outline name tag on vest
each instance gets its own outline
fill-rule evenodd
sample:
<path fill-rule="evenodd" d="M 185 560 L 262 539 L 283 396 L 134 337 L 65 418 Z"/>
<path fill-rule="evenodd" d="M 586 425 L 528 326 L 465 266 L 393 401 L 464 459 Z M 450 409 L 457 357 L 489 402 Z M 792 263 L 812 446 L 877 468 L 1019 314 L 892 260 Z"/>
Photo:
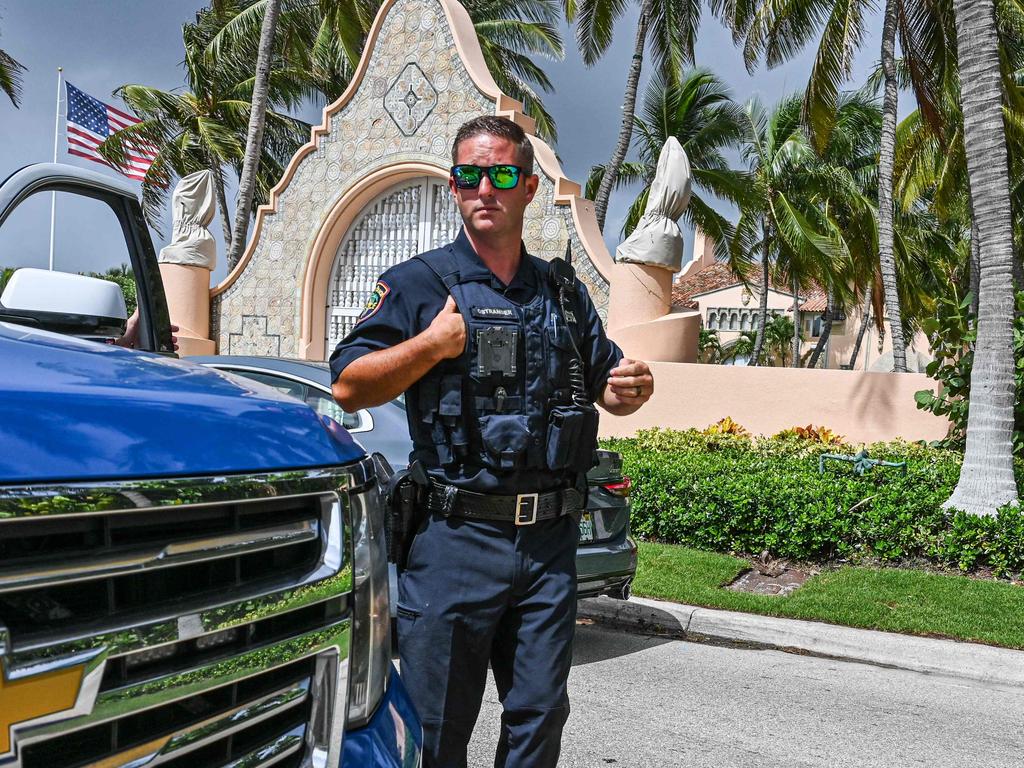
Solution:
<path fill-rule="evenodd" d="M 474 307 L 471 309 L 472 317 L 480 319 L 492 319 L 496 318 L 507 319 L 516 319 L 516 313 L 512 308 L 488 307 Z"/>

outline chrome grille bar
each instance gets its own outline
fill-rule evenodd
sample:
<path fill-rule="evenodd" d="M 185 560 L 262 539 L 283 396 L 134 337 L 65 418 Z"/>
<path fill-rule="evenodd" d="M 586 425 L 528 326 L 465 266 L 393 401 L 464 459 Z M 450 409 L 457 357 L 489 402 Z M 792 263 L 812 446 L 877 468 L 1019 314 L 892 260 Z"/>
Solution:
<path fill-rule="evenodd" d="M 292 524 L 234 534 L 229 534 L 168 544 L 161 548 L 151 548 L 141 551 L 123 551 L 88 559 L 47 566 L 42 565 L 16 569 L 0 569 L 0 591 L 31 588 L 39 588 L 72 582 L 116 576 L 136 571 L 172 567 L 202 560 L 209 560 L 280 547 L 316 540 L 319 535 L 319 527 L 316 521 L 301 521 Z"/>

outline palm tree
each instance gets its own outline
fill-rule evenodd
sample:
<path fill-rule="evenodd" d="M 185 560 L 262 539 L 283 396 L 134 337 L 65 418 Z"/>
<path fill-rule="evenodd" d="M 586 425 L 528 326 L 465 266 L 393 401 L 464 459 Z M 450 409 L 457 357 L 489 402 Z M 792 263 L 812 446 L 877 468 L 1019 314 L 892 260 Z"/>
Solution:
<path fill-rule="evenodd" d="M 981 515 L 994 515 L 1000 507 L 1018 502 L 1012 455 L 1015 391 L 1013 349 L 1014 296 L 1013 291 L 1013 229 L 1011 219 L 1007 145 L 1002 110 L 1004 89 L 1001 81 L 999 41 L 993 0 L 954 0 L 959 58 L 965 146 L 973 208 L 978 226 L 981 268 L 978 327 L 972 374 L 972 386 L 965 452 L 959 481 L 946 506 Z"/>
<path fill-rule="evenodd" d="M 717 331 L 702 328 L 699 333 L 698 344 L 698 360 L 703 363 L 717 363 L 721 361 L 723 356 L 723 349 L 721 345 Z M 0 284 L 0 290 L 2 290 L 2 284 Z"/>
<path fill-rule="evenodd" d="M 787 355 L 794 332 L 794 324 L 790 317 L 783 315 L 776 315 L 766 324 L 762 343 L 762 364 L 771 367 L 778 362 L 784 367 L 787 363 Z M 761 334 L 756 331 L 742 331 L 737 339 L 722 352 L 722 359 L 734 362 L 737 358 L 747 357 L 747 366 L 751 364 L 751 356 Z"/>
<path fill-rule="evenodd" d="M 801 126 L 799 98 L 787 98 L 769 112 L 754 98 L 744 108 L 744 129 L 740 151 L 750 177 L 748 199 L 742 207 L 735 238 L 730 248 L 734 261 L 744 275 L 743 264 L 753 265 L 756 252 L 760 257 L 759 311 L 756 332 L 766 327 L 767 299 L 772 270 L 783 274 L 793 287 L 794 299 L 793 365 L 799 362 L 799 312 L 796 298 L 802 282 L 817 275 L 838 273 L 840 264 L 849 259 L 847 247 L 823 203 L 837 174 L 820 163 Z M 750 364 L 760 364 L 764 334 L 758 333 Z"/>
<path fill-rule="evenodd" d="M 639 161 L 623 163 L 616 185 L 640 183 L 641 189 L 631 206 L 623 229 L 626 236 L 632 232 L 644 212 L 662 148 L 669 137 L 675 137 L 686 152 L 690 163 L 693 191 L 683 218 L 688 224 L 710 234 L 714 238 L 719 259 L 726 260 L 729 255 L 728 246 L 733 237 L 733 228 L 726 218 L 712 208 L 708 201 L 709 195 L 738 204 L 743 201 L 747 186 L 745 174 L 730 168 L 723 151 L 739 144 L 743 123 L 742 111 L 731 101 L 727 88 L 721 80 L 708 70 L 698 68 L 684 72 L 676 83 L 656 74 L 647 87 L 641 112 L 635 119 L 639 148 Z M 603 178 L 607 166 L 600 165 L 593 168 L 587 183 L 586 194 L 589 198 L 595 194 Z"/>
<path fill-rule="evenodd" d="M 785 315 L 777 315 L 765 326 L 764 339 L 764 348 L 768 355 L 769 365 L 777 358 L 782 366 L 786 366 L 786 353 L 790 340 L 795 334 L 799 335 L 799 330 L 791 318 Z"/>
<path fill-rule="evenodd" d="M 603 230 L 611 192 L 614 188 L 630 144 L 634 123 L 635 104 L 646 45 L 650 42 L 658 71 L 668 74 L 681 72 L 685 64 L 692 62 L 695 37 L 700 20 L 700 2 L 693 0 L 640 0 L 639 17 L 634 40 L 634 51 L 627 74 L 620 131 L 612 154 L 595 196 L 595 211 L 599 227 Z M 562 0 L 569 23 L 577 22 L 577 39 L 585 65 L 592 66 L 605 52 L 611 43 L 615 25 L 628 5 L 622 0 L 578 0 Z"/>
<path fill-rule="evenodd" d="M 256 62 L 256 66 L 242 168 L 239 178 L 238 199 L 236 203 L 232 242 L 227 251 L 228 268 L 233 269 L 240 259 L 245 246 L 252 203 L 255 192 L 256 176 L 263 151 L 263 136 L 269 100 L 269 85 L 278 19 L 281 9 L 282 0 L 267 0 L 263 18 Z"/>
<path fill-rule="evenodd" d="M 214 44 L 225 27 L 241 15 L 251 13 L 250 7 L 233 6 L 201 10 L 194 23 L 183 25 L 184 61 L 188 90 L 167 91 L 143 85 L 124 85 L 115 92 L 143 121 L 110 136 L 99 150 L 116 165 L 125 164 L 132 143 L 147 142 L 157 148 L 157 156 L 142 184 L 143 207 L 149 224 L 158 229 L 172 175 L 183 176 L 202 169 L 213 172 L 226 248 L 234 243 L 224 187 L 226 167 L 242 175 L 254 83 L 251 62 L 254 54 L 246 60 L 237 46 L 234 55 L 213 55 Z M 252 202 L 247 207 L 247 215 L 265 201 L 293 154 L 308 139 L 309 125 L 276 109 L 298 107 L 312 93 L 304 74 L 283 66 L 273 71 L 269 82 L 268 101 L 275 108 L 267 110 Z"/>
<path fill-rule="evenodd" d="M 834 126 L 842 83 L 849 77 L 853 59 L 866 33 L 865 25 L 874 4 L 869 0 L 800 0 L 784 3 L 759 2 L 755 0 L 713 0 L 713 6 L 732 28 L 737 39 L 745 39 L 744 56 L 750 71 L 763 54 L 769 67 L 778 65 L 802 48 L 820 30 L 819 46 L 804 99 L 803 114 L 815 146 L 822 151 Z M 939 120 L 936 106 L 949 56 L 949 29 L 942 2 L 931 0 L 884 0 L 881 51 L 881 67 L 884 81 L 878 185 L 878 244 L 885 301 L 893 339 L 895 371 L 906 371 L 905 345 L 893 247 L 894 235 L 892 190 L 898 88 L 895 49 L 898 37 L 904 58 L 904 65 L 919 106 L 929 120 Z"/>

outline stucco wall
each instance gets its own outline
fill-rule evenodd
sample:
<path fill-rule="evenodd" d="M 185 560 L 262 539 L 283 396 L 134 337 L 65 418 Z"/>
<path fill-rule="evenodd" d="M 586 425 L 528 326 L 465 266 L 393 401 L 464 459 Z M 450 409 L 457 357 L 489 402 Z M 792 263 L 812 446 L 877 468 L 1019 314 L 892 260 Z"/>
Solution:
<path fill-rule="evenodd" d="M 863 315 L 863 304 L 847 310 L 845 322 L 833 324 L 828 347 L 827 368 L 837 369 L 849 362 Z M 889 372 L 893 368 L 891 336 L 887 320 L 884 324 L 886 330 L 879 349 L 879 334 L 873 322 L 869 325 L 858 356 L 856 369 L 862 371 Z M 708 310 L 720 308 L 742 308 L 743 286 L 738 285 L 694 297 L 698 305 L 704 329 L 708 327 Z M 908 370 L 912 372 L 923 372 L 927 364 L 932 358 L 927 337 L 919 331 L 910 341 L 907 351 Z M 768 296 L 768 309 L 781 310 L 791 317 L 792 297 L 770 289 Z M 808 321 L 821 314 L 817 312 L 801 312 L 801 322 L 805 329 L 805 339 L 801 345 L 801 355 L 810 351 L 816 345 L 817 337 L 810 337 L 806 332 Z M 740 332 L 719 329 L 717 334 L 721 344 L 725 346 L 739 338 Z M 755 293 L 744 309 L 756 311 L 758 300 Z"/>
<path fill-rule="evenodd" d="M 741 284 L 693 297 L 704 312 L 706 308 L 723 307 L 734 308 L 745 307 L 757 309 L 758 303 L 758 296 L 756 292 L 751 293 L 750 299 L 745 306 L 742 302 L 744 288 Z M 768 308 L 789 309 L 792 305 L 792 296 L 769 289 L 768 296 Z"/>
<path fill-rule="evenodd" d="M 752 433 L 770 435 L 786 428 L 810 424 L 822 425 L 840 433 L 850 442 L 870 442 L 895 438 L 935 440 L 946 435 L 947 421 L 916 408 L 913 394 L 920 389 L 934 389 L 935 382 L 922 374 L 904 374 L 777 368 L 755 368 L 677 363 L 651 363 L 656 383 L 654 397 L 635 414 L 623 418 L 601 413 L 601 436 L 629 436 L 642 428 L 704 428 L 728 415 Z"/>
<path fill-rule="evenodd" d="M 888 322 L 884 322 L 885 333 L 881 350 L 878 349 L 879 334 L 873 322 L 869 325 L 859 353 L 856 365 L 856 370 L 881 371 L 891 371 L 893 365 L 891 335 Z M 863 315 L 863 306 L 848 311 L 846 322 L 834 325 L 830 345 L 830 367 L 838 367 L 849 362 Z M 908 370 L 921 373 L 932 358 L 927 337 L 919 331 L 911 340 L 906 353 Z"/>
<path fill-rule="evenodd" d="M 221 354 L 250 354 L 315 357 L 317 345 L 302 337 L 304 317 L 307 328 L 323 324 L 309 318 L 326 310 L 304 279 L 311 264 L 320 263 L 322 249 L 332 261 L 341 233 L 334 240 L 320 236 L 329 223 L 339 218 L 338 208 L 354 198 L 361 181 L 397 164 L 430 166 L 446 177 L 451 144 L 458 127 L 473 116 L 498 112 L 499 101 L 508 97 L 483 92 L 480 85 L 490 74 L 469 71 L 459 52 L 479 45 L 472 32 L 453 30 L 445 5 L 437 0 L 398 0 L 392 5 L 385 4 L 353 83 L 353 89 L 325 110 L 325 125 L 314 130 L 314 141 L 301 150 L 273 194 L 271 207 L 262 209 L 245 261 L 213 292 L 211 332 Z M 564 255 L 567 242 L 572 242 L 573 263 L 601 313 L 605 314 L 609 287 L 577 236 L 571 205 L 555 203 L 557 179 L 539 167 L 540 187 L 526 214 L 524 240 L 531 253 L 547 259 Z M 412 108 L 402 101 L 410 85 L 420 97 Z M 554 156 L 539 146 L 539 157 Z"/>

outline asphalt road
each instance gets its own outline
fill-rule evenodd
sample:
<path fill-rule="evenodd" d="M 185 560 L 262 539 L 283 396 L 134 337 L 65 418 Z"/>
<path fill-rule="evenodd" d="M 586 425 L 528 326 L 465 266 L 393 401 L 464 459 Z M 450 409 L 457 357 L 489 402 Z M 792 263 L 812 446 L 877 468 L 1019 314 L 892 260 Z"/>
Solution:
<path fill-rule="evenodd" d="M 594 626 L 579 626 L 570 681 L 572 713 L 564 735 L 561 765 L 565 768 L 663 768 L 683 766 L 724 768 L 906 766 L 995 768 L 1024 765 L 1024 690 L 993 688 L 910 672 L 775 652 L 713 646 L 630 634 Z M 492 766 L 501 708 L 491 681 L 470 749 L 470 767 Z"/>

